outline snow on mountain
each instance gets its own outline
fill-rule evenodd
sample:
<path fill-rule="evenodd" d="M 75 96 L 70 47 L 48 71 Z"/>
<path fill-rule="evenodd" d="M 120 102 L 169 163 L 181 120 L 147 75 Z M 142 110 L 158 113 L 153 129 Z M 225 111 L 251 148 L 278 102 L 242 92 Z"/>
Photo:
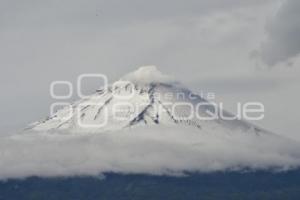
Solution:
<path fill-rule="evenodd" d="M 95 94 L 74 103 L 59 110 L 53 115 L 44 120 L 31 124 L 27 129 L 38 131 L 61 131 L 66 130 L 74 132 L 100 132 L 118 130 L 140 126 L 159 125 L 168 126 L 177 125 L 193 127 L 203 132 L 214 132 L 231 133 L 235 131 L 246 132 L 251 132 L 258 135 L 267 132 L 247 122 L 240 120 L 225 120 L 218 118 L 211 120 L 204 120 L 200 117 L 205 117 L 209 118 L 209 113 L 217 111 L 215 107 L 204 99 L 183 86 L 173 78 L 163 74 L 154 66 L 144 66 L 135 71 L 128 74 L 123 77 L 118 81 L 110 85 L 106 88 L 99 89 Z M 222 112 L 227 116 L 233 116 L 227 112 Z M 202 103 L 202 106 L 196 107 Z"/>

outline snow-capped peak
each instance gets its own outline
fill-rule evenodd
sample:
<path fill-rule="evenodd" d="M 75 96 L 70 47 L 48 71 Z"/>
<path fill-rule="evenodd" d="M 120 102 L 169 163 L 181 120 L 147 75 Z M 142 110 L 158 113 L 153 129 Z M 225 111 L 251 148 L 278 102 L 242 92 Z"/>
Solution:
<path fill-rule="evenodd" d="M 148 66 L 142 66 L 135 71 L 129 73 L 122 77 L 120 80 L 125 81 L 130 81 L 130 82 L 138 85 L 142 85 L 152 83 L 172 83 L 176 82 L 174 78 L 170 76 L 163 74 L 162 72 L 158 70 L 156 66 L 150 65 Z"/>
<path fill-rule="evenodd" d="M 100 132 L 123 129 L 125 128 L 143 125 L 160 125 L 164 126 L 175 125 L 185 125 L 195 127 L 203 132 L 210 132 L 218 130 L 223 133 L 229 133 L 235 130 L 240 130 L 244 132 L 250 131 L 258 134 L 263 132 L 260 128 L 241 120 L 236 119 L 227 121 L 218 118 L 207 121 L 198 116 L 208 116 L 208 113 L 214 112 L 217 108 L 198 95 L 184 87 L 169 76 L 163 74 L 154 66 L 143 66 L 137 70 L 126 75 L 119 80 L 124 81 L 129 81 L 130 83 L 113 84 L 106 89 L 101 90 L 87 98 L 71 104 L 58 111 L 46 119 L 33 124 L 29 128 L 37 131 L 62 130 L 70 130 L 76 132 Z M 225 114 L 231 116 L 230 112 Z M 204 103 L 204 106 L 198 106 Z"/>

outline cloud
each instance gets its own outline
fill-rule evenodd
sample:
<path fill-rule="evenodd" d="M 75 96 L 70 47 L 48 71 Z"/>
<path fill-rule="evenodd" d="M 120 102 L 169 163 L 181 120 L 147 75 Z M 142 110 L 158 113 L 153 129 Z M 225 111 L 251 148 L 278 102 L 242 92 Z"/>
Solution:
<path fill-rule="evenodd" d="M 300 52 L 300 41 L 299 37 L 300 33 L 300 22 L 299 24 L 300 14 L 299 10 L 300 8 L 300 1 L 296 0 L 285 0 L 282 4 L 273 19 L 267 24 L 266 29 L 267 35 L 267 39 L 261 43 L 261 46 L 257 56 L 259 56 L 264 63 L 270 66 L 273 66 L 281 62 L 285 62 L 297 56 Z"/>
<path fill-rule="evenodd" d="M 137 173 L 178 175 L 188 171 L 208 172 L 222 170 L 240 170 L 244 168 L 257 169 L 264 169 L 273 168 L 288 169 L 300 165 L 300 144 L 276 136 L 268 135 L 256 135 L 236 132 L 229 134 L 206 132 L 179 126 L 175 128 L 154 126 L 150 128 L 143 127 L 115 132 L 110 132 L 99 134 L 84 134 L 80 135 L 60 134 L 30 133 L 1 137 L 0 144 L 0 179 L 13 178 L 22 178 L 30 176 L 42 176 L 49 177 L 53 176 L 98 175 L 104 172 L 131 173 Z"/>

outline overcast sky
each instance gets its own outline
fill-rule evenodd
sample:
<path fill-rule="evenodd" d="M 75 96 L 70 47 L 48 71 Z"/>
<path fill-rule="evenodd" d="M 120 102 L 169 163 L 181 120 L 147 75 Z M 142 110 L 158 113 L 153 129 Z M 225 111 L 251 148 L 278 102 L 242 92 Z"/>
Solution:
<path fill-rule="evenodd" d="M 108 1 L 61 0 L 43 1 L 0 0 L 0 87 L 2 94 L 0 100 L 1 106 L 0 130 L 4 133 L 20 129 L 29 123 L 49 115 L 49 104 L 54 101 L 49 94 L 50 83 L 54 80 L 67 80 L 75 83 L 77 76 L 83 73 L 104 73 L 112 81 L 142 65 L 155 65 L 163 72 L 174 76 L 197 92 L 204 91 L 215 92 L 218 100 L 224 101 L 225 107 L 234 113 L 236 101 L 262 101 L 266 109 L 265 119 L 256 123 L 274 132 L 292 137 L 300 140 L 299 129 L 300 116 L 298 102 L 300 102 L 300 38 L 300 1 L 293 0 L 162 0 L 142 1 L 138 0 Z"/>

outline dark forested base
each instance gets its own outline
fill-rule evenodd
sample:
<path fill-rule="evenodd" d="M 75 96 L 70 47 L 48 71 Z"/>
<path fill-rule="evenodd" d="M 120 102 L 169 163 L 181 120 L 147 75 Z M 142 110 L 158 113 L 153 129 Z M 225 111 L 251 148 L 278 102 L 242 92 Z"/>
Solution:
<path fill-rule="evenodd" d="M 0 200 L 61 200 L 133 200 L 155 200 L 159 199 L 166 200 L 174 200 L 178 199 L 182 200 L 217 199 L 286 199 L 300 199 L 300 169 L 282 173 L 273 173 L 264 171 L 241 173 L 235 172 L 200 174 L 192 174 L 186 177 L 153 176 L 145 175 L 133 175 L 105 174 L 105 178 L 93 177 L 46 178 L 33 177 L 22 180 L 9 180 L 0 182 Z"/>

